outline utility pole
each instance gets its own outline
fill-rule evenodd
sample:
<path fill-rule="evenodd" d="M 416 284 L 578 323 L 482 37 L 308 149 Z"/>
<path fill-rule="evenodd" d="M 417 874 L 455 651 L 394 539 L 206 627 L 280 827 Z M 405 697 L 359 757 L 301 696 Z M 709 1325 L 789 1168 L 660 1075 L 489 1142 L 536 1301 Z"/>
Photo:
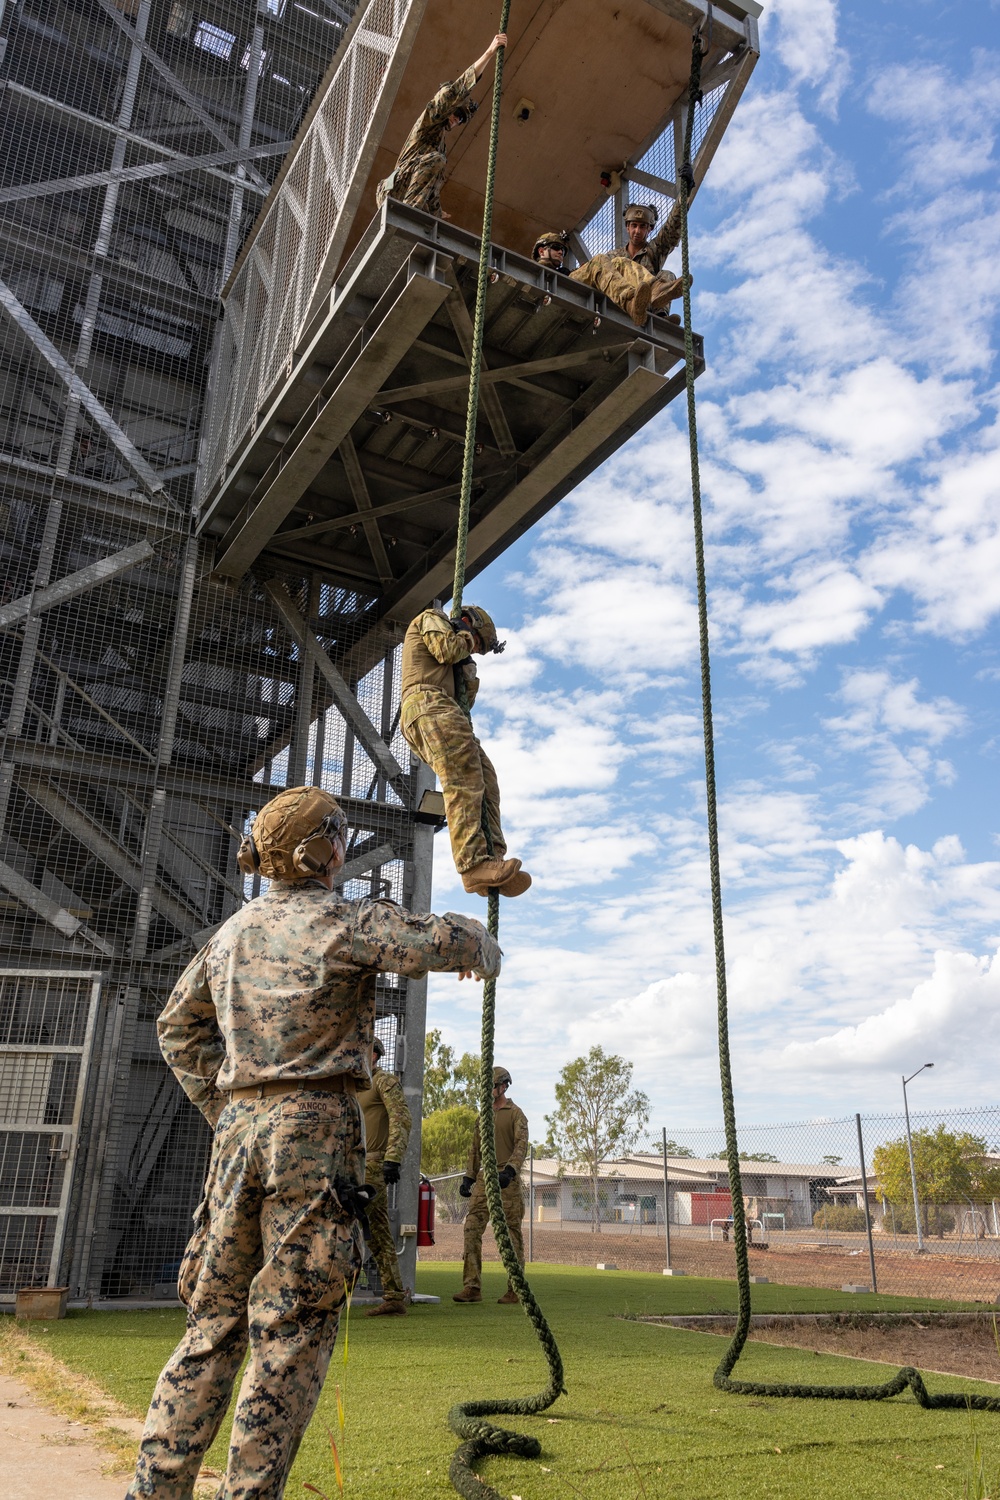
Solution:
<path fill-rule="evenodd" d="M 926 1063 L 913 1074 L 902 1079 L 907 1144 L 915 1218 L 918 1255 L 924 1253 L 924 1248 L 920 1217 L 920 1208 L 914 1159 L 906 1089 L 908 1084 L 921 1072 L 935 1065 L 931 1063 Z"/>

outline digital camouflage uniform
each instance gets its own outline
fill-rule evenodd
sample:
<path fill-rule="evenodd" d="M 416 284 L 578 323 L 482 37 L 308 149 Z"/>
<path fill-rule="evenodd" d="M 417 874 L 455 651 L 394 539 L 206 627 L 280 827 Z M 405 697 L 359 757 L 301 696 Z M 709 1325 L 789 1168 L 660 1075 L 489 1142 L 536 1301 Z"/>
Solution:
<path fill-rule="evenodd" d="M 364 1145 L 357 1090 L 369 1086 L 377 973 L 384 971 L 419 977 L 431 969 L 497 971 L 500 952 L 480 924 L 464 916 L 413 915 L 385 900 L 344 901 L 312 879 L 294 883 L 278 881 L 232 916 L 186 968 L 157 1023 L 162 1053 L 186 1093 L 216 1128 L 205 1194 L 179 1274 L 179 1292 L 188 1309 L 186 1332 L 159 1378 L 149 1409 L 129 1499 L 190 1500 L 201 1462 L 224 1417 L 248 1343 L 251 1353 L 237 1399 L 228 1466 L 216 1500 L 280 1500 L 294 1456 L 319 1394 L 336 1336 L 340 1309 L 360 1264 L 359 1222 L 338 1199 L 335 1178 L 358 1184 L 364 1180 Z M 280 1092 L 230 1099 L 227 1091 L 270 1083 Z M 295 1089 L 296 1081 L 328 1080 L 331 1091 Z"/>
<path fill-rule="evenodd" d="M 611 252 L 597 255 L 570 273 L 571 279 L 594 288 L 623 310 L 630 313 L 632 300 L 636 291 L 645 279 L 658 276 L 666 259 L 680 241 L 680 205 L 675 204 L 661 230 L 649 239 L 643 249 L 633 257 L 629 253 L 627 244 Z"/>
<path fill-rule="evenodd" d="M 495 770 L 456 699 L 455 671 L 463 673 L 470 706 L 475 700 L 479 684 L 475 664 L 470 657 L 474 639 L 467 630 L 455 630 L 444 611 L 429 608 L 410 623 L 403 642 L 401 730 L 412 750 L 435 771 L 441 786 L 455 866 L 460 875 L 490 858 L 481 824 L 484 793 L 495 857 L 506 855 L 506 841 L 501 827 L 499 789 Z"/>
<path fill-rule="evenodd" d="M 370 1249 L 378 1267 L 385 1302 L 403 1302 L 405 1298 L 396 1249 L 388 1217 L 388 1195 L 381 1168 L 383 1161 L 401 1163 L 405 1155 L 411 1124 L 411 1115 L 405 1100 L 401 1083 L 395 1075 L 385 1072 L 376 1061 L 373 1067 L 371 1087 L 358 1095 L 358 1101 L 364 1118 L 366 1147 L 366 1182 L 378 1191 L 367 1210 Z"/>
<path fill-rule="evenodd" d="M 441 215 L 440 192 L 446 169 L 445 139 L 449 117 L 465 103 L 476 83 L 475 69 L 471 65 L 456 81 L 442 85 L 413 126 L 399 155 L 393 174 L 379 182 L 376 192 L 377 206 L 381 207 L 388 196 L 435 215 Z"/>
<path fill-rule="evenodd" d="M 521 1224 L 524 1214 L 524 1200 L 519 1172 L 529 1152 L 528 1119 L 516 1104 L 504 1098 L 494 1110 L 494 1123 L 497 1165 L 500 1170 L 507 1166 L 515 1168 L 518 1174 L 509 1186 L 501 1190 L 505 1218 L 519 1263 L 524 1265 L 524 1251 Z M 481 1160 L 480 1125 L 477 1119 L 465 1173 L 466 1177 L 475 1178 L 464 1226 L 464 1252 L 463 1285 L 466 1290 L 481 1291 L 482 1253 L 483 1234 L 490 1221 Z"/>

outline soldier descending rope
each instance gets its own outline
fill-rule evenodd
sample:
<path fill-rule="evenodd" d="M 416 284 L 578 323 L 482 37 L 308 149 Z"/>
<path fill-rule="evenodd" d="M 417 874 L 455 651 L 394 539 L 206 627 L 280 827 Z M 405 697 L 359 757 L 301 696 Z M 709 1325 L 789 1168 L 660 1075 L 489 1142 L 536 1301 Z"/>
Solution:
<path fill-rule="evenodd" d="M 499 653 L 504 649 L 491 618 L 481 607 L 466 605 L 455 622 L 436 607 L 423 611 L 408 627 L 403 642 L 401 731 L 414 752 L 435 771 L 441 784 L 454 861 L 466 891 L 485 896 L 492 886 L 508 897 L 524 893 L 532 881 L 519 860 L 506 857 L 506 841 L 501 827 L 499 789 L 495 769 L 474 733 L 470 719 L 459 704 L 459 686 L 463 686 L 470 708 L 480 685 L 472 654 Z M 489 851 L 483 825 L 484 800 L 493 853 Z"/>

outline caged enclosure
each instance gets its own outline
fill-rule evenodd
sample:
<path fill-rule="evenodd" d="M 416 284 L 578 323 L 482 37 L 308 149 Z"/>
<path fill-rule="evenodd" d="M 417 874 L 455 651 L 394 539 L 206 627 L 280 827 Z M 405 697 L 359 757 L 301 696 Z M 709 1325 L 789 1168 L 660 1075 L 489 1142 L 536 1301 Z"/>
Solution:
<path fill-rule="evenodd" d="M 485 151 L 484 110 L 454 150 L 450 224 L 392 200 L 376 213 L 374 191 L 425 99 L 478 51 L 489 22 L 454 0 L 204 0 L 7 0 L 0 13 L 0 1300 L 27 1286 L 66 1286 L 74 1298 L 171 1297 L 207 1159 L 208 1131 L 160 1061 L 154 1022 L 178 974 L 204 941 L 256 888 L 236 871 L 235 848 L 256 811 L 280 787 L 314 781 L 340 798 L 352 826 L 344 890 L 427 907 L 437 810 L 431 778 L 399 736 L 399 643 L 409 616 L 449 588 Z M 692 26 L 708 19 L 702 0 L 622 0 L 614 67 L 626 77 L 642 57 L 641 81 L 590 122 L 590 3 L 576 28 L 557 5 L 512 26 L 508 89 L 538 105 L 505 125 L 512 145 L 500 178 L 469 548 L 470 579 L 682 389 L 683 340 L 675 325 L 653 317 L 642 330 L 588 287 L 556 280 L 528 257 L 532 238 L 555 212 L 578 259 L 609 246 L 628 193 L 671 203 Z M 714 5 L 694 171 L 699 184 L 757 60 L 756 3 Z M 380 981 L 377 1026 L 420 1119 L 425 981 Z M 415 1129 L 395 1208 L 411 1285 L 420 1139 Z M 537 146 L 544 129 L 552 161 L 547 175 Z"/>

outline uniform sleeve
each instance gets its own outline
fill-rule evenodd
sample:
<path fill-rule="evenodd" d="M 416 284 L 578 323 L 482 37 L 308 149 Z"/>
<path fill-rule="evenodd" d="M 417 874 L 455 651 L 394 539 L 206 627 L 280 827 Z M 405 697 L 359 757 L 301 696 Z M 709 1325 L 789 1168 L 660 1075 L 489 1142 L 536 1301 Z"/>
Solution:
<path fill-rule="evenodd" d="M 479 1120 L 477 1116 L 474 1128 L 472 1141 L 467 1159 L 465 1173 L 467 1177 L 474 1178 L 478 1175 L 481 1165 L 480 1130 Z"/>
<path fill-rule="evenodd" d="M 454 665 L 469 657 L 475 645 L 471 633 L 465 630 L 455 631 L 446 617 L 436 610 L 427 610 L 420 618 L 418 626 L 422 640 L 434 659 L 444 665 Z"/>
<path fill-rule="evenodd" d="M 207 979 L 206 950 L 202 950 L 182 974 L 157 1022 L 157 1032 L 162 1055 L 188 1097 L 214 1126 L 229 1098 L 214 1083 L 225 1059 L 225 1049 Z"/>
<path fill-rule="evenodd" d="M 480 978 L 494 977 L 500 972 L 501 950 L 480 922 L 468 916 L 452 913 L 441 915 L 411 913 L 386 900 L 368 900 L 360 903 L 352 944 L 351 958 L 357 965 L 416 978 L 422 977 L 429 971 L 471 970 Z"/>
<path fill-rule="evenodd" d="M 454 82 L 444 84 L 437 92 L 428 105 L 423 118 L 427 125 L 438 125 L 446 121 L 457 108 L 464 103 L 476 83 L 475 69 L 471 66 Z"/>
<path fill-rule="evenodd" d="M 661 267 L 663 262 L 679 243 L 681 235 L 681 207 L 679 201 L 674 204 L 663 226 L 650 242 L 650 246 L 654 251 L 658 262 Z"/>
<path fill-rule="evenodd" d="M 411 1115 L 404 1096 L 402 1087 L 397 1077 L 380 1069 L 373 1076 L 373 1081 L 388 1115 L 388 1141 L 384 1156 L 385 1160 L 398 1163 L 402 1162 L 407 1147 L 411 1125 Z"/>
<path fill-rule="evenodd" d="M 519 1172 L 528 1155 L 529 1145 L 529 1137 L 528 1122 L 524 1113 L 515 1106 L 516 1113 L 514 1123 L 514 1145 L 507 1162 L 497 1165 L 513 1167 Z"/>

